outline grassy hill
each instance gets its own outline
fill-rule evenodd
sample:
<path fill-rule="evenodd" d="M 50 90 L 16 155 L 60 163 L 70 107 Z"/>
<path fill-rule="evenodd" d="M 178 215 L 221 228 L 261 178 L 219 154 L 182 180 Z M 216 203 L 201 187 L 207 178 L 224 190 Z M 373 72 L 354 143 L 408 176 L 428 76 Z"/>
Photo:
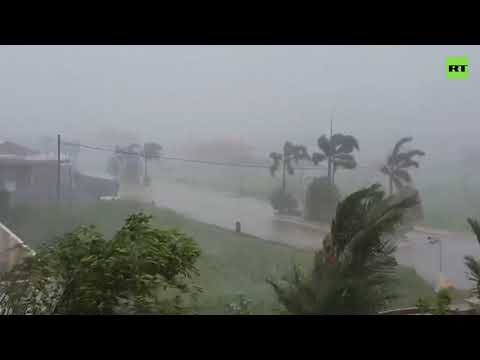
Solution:
<path fill-rule="evenodd" d="M 147 213 L 153 215 L 153 223 L 160 227 L 174 227 L 192 236 L 199 244 L 202 250 L 202 255 L 199 262 L 200 276 L 194 281 L 204 289 L 193 308 L 194 313 L 209 314 L 218 314 L 225 313 L 227 304 L 236 300 L 240 294 L 251 300 L 253 313 L 266 314 L 279 313 L 281 310 L 272 290 L 265 280 L 268 276 L 280 277 L 288 271 L 295 262 L 307 268 L 312 264 L 313 252 L 268 242 L 248 235 L 239 234 L 210 225 L 191 220 L 172 211 L 129 201 L 115 201 L 113 202 L 100 202 L 94 205 L 59 211 L 54 209 L 45 209 L 41 211 L 29 209 L 16 209 L 8 225 L 28 244 L 33 247 L 56 236 L 61 235 L 79 225 L 95 224 L 105 235 L 110 236 L 122 225 L 124 220 L 129 214 L 143 210 Z M 411 269 L 399 267 L 398 276 L 398 292 L 401 296 L 392 307 L 413 306 L 419 297 L 429 297 L 433 295 L 432 288 Z"/>

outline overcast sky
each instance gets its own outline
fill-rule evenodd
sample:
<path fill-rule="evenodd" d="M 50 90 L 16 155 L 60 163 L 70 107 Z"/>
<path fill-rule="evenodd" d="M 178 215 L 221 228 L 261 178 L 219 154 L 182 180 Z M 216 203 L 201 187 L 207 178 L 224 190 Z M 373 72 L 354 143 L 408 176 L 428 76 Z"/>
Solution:
<path fill-rule="evenodd" d="M 365 161 L 387 152 L 386 146 L 401 136 L 412 135 L 419 146 L 439 159 L 439 155 L 470 144 L 475 145 L 480 127 L 480 76 L 476 69 L 480 67 L 479 46 L 182 46 L 0 46 L 0 122 L 4 136 L 54 135 L 61 132 L 66 138 L 110 128 L 134 132 L 146 139 L 160 142 L 168 147 L 172 143 L 223 137 L 241 138 L 263 151 L 272 151 L 286 139 L 313 146 L 320 134 L 329 132 L 329 122 L 334 108 L 334 130 L 353 134 L 359 139 L 362 152 L 358 155 Z M 469 57 L 471 72 L 468 80 L 445 80 L 445 56 L 464 55 Z"/>

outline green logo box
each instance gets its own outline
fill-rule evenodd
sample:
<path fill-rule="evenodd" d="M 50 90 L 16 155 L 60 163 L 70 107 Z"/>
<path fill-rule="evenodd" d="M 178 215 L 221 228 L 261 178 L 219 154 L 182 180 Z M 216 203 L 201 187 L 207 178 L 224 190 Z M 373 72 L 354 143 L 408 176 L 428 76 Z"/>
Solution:
<path fill-rule="evenodd" d="M 465 56 L 452 56 L 446 58 L 446 79 L 467 79 L 468 77 L 469 71 L 468 58 Z"/>

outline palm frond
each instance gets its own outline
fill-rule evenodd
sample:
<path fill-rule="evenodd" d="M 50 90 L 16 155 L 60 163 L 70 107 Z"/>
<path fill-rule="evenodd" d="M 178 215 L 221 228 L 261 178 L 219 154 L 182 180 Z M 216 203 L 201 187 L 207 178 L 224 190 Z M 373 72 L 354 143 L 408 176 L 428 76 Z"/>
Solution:
<path fill-rule="evenodd" d="M 302 278 L 294 276 L 289 285 L 280 289 L 278 283 L 274 288 L 280 301 L 292 312 L 298 314 L 357 314 L 374 313 L 384 306 L 386 302 L 394 296 L 391 285 L 395 278 L 396 261 L 394 256 L 395 246 L 391 236 L 402 219 L 405 210 L 414 204 L 416 199 L 407 198 L 394 201 L 393 197 L 386 198 L 378 183 L 349 195 L 338 205 L 335 217 L 332 221 L 330 233 L 324 238 L 323 249 L 316 252 L 311 276 Z"/>
<path fill-rule="evenodd" d="M 399 152 L 400 149 L 405 143 L 410 142 L 414 139 L 411 137 L 405 137 L 403 138 L 402 138 L 396 143 L 392 152 L 392 157 L 395 158 Z"/>
<path fill-rule="evenodd" d="M 474 282 L 476 284 L 475 285 L 474 289 L 477 294 L 477 296 L 480 296 L 480 262 L 473 257 L 471 256 L 464 256 L 465 264 L 467 267 L 469 271 L 467 274 L 469 280 Z"/>
<path fill-rule="evenodd" d="M 354 151 L 356 148 L 357 152 L 359 149 L 359 145 L 358 141 L 354 136 L 350 135 L 342 135 L 338 148 L 336 151 L 338 153 L 350 153 Z"/>
<path fill-rule="evenodd" d="M 425 156 L 425 152 L 417 149 L 413 150 L 412 150 L 402 153 L 397 153 L 397 155 L 395 157 L 397 162 L 405 161 L 406 160 L 410 160 L 415 156 Z"/>
<path fill-rule="evenodd" d="M 467 221 L 475 235 L 476 235 L 476 237 L 480 244 L 480 224 L 478 221 L 471 218 L 468 218 Z"/>
<path fill-rule="evenodd" d="M 334 168 L 338 168 L 353 169 L 355 168 L 357 164 L 355 159 L 353 155 L 344 153 L 340 153 L 335 155 L 333 160 Z"/>
<path fill-rule="evenodd" d="M 341 168 L 348 169 L 352 169 L 356 168 L 357 164 L 355 160 L 354 159 L 350 160 L 346 160 L 337 159 L 333 160 L 334 169 Z"/>
<path fill-rule="evenodd" d="M 397 167 L 401 169 L 405 169 L 411 167 L 419 168 L 419 163 L 416 161 L 409 159 L 402 161 L 398 163 Z"/>
<path fill-rule="evenodd" d="M 295 146 L 290 141 L 286 141 L 284 145 L 284 152 L 285 156 L 293 155 L 293 154 L 295 150 Z"/>
<path fill-rule="evenodd" d="M 314 154 L 313 152 L 311 159 L 314 164 L 317 165 L 321 162 L 325 160 L 327 158 L 326 155 L 319 153 L 315 152 Z"/>
<path fill-rule="evenodd" d="M 324 154 L 324 155 L 328 157 L 329 156 L 332 154 L 330 142 L 326 135 L 323 135 L 318 139 L 317 144 L 319 148 Z"/>
<path fill-rule="evenodd" d="M 298 163 L 299 160 L 309 160 L 311 159 L 306 147 L 302 145 L 296 145 L 294 148 L 293 153 L 293 157 L 296 163 Z"/>
<path fill-rule="evenodd" d="M 334 160 L 339 159 L 337 160 L 350 161 L 355 161 L 355 159 L 353 155 L 345 153 L 339 153 L 334 155 Z"/>
<path fill-rule="evenodd" d="M 281 162 L 283 157 L 282 154 L 276 153 L 277 152 L 273 152 L 271 153 L 270 154 L 270 158 L 274 159 L 273 160 L 273 164 L 272 164 L 269 169 L 272 177 L 274 176 L 276 171 L 278 170 L 280 166 L 280 162 Z"/>

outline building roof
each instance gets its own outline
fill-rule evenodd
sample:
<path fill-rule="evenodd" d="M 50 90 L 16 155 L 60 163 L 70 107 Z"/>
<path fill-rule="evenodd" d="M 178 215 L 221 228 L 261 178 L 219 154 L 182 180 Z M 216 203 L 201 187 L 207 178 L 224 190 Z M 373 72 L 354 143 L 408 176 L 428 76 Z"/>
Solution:
<path fill-rule="evenodd" d="M 24 166 L 45 165 L 56 166 L 58 161 L 50 159 L 36 159 L 20 158 L 4 157 L 0 155 L 0 165 L 7 166 L 7 165 L 12 166 Z M 67 160 L 61 160 L 61 165 L 69 165 L 71 161 Z"/>
<path fill-rule="evenodd" d="M 2 141 L 4 142 L 0 142 L 0 155 L 4 156 L 8 156 L 21 157 L 30 156 L 39 154 L 39 152 L 28 148 L 24 146 L 12 142 L 6 141 Z"/>

